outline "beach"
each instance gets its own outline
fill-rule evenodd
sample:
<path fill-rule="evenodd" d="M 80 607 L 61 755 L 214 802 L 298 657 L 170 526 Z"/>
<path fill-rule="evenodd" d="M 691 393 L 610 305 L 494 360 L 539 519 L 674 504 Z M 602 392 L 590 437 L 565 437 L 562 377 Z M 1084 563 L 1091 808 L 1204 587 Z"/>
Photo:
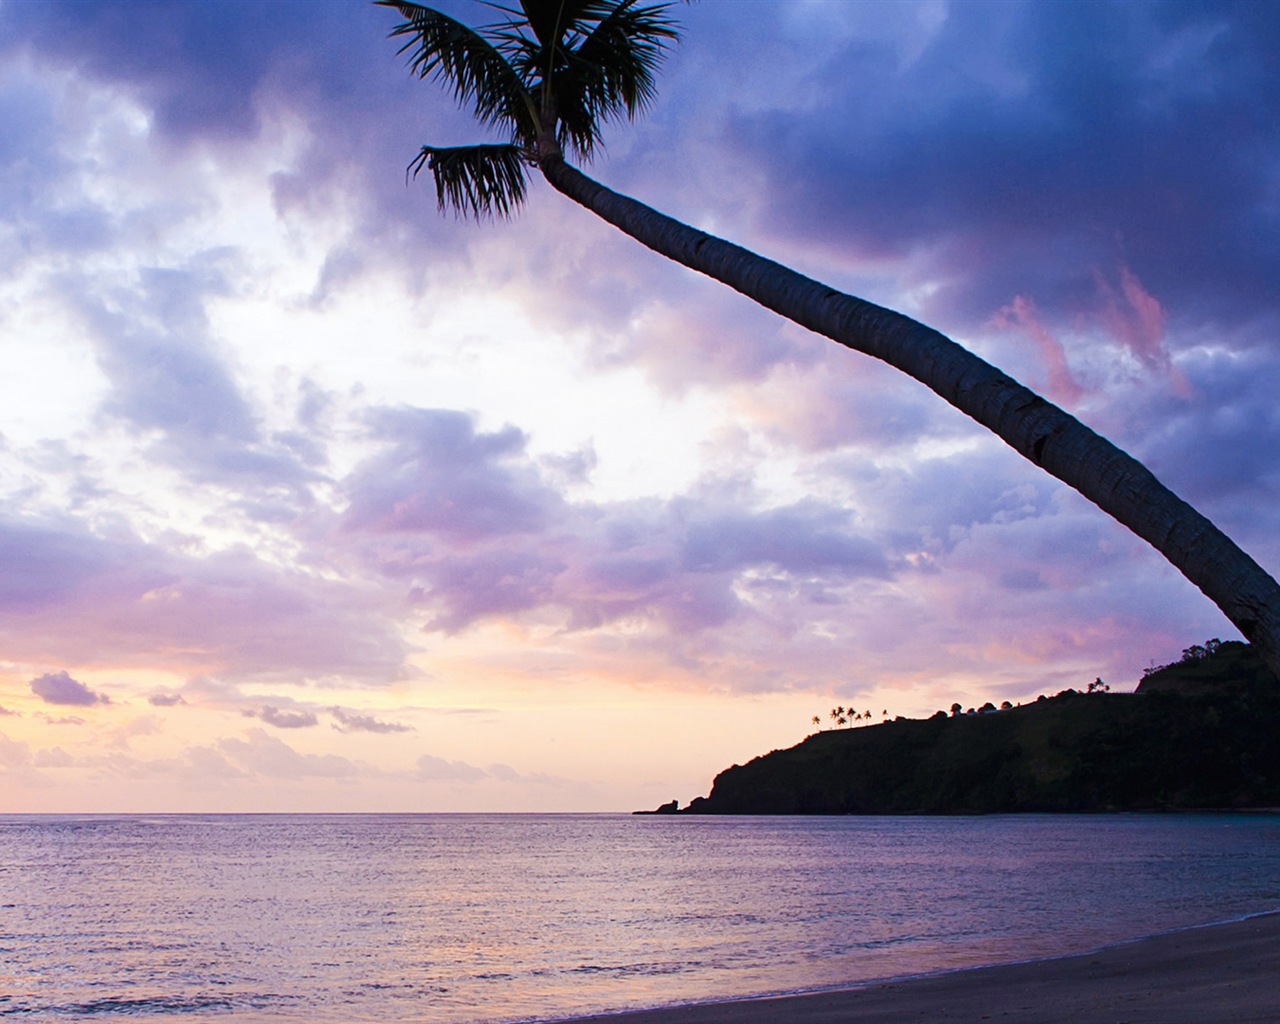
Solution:
<path fill-rule="evenodd" d="M 1221 1024 L 1245 1022 L 1280 1022 L 1280 914 L 1269 914 L 1238 921 L 1163 934 L 1075 956 L 965 970 L 838 991 L 580 1018 L 575 1024 L 915 1024 L 937 1021 L 965 1022 L 1006 1021 L 1021 1024 Z"/>

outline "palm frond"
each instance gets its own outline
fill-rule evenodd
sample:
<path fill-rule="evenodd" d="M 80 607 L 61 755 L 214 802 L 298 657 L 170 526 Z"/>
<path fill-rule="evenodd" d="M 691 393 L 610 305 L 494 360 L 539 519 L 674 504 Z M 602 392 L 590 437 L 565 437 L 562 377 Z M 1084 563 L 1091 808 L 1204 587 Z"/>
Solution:
<path fill-rule="evenodd" d="M 461 215 L 479 219 L 496 216 L 508 218 L 524 200 L 527 188 L 526 164 L 519 148 L 511 144 L 486 144 L 460 147 L 437 147 L 423 146 L 419 155 L 409 166 L 408 171 L 415 179 L 424 168 L 430 171 L 435 181 L 438 203 L 441 210 L 452 208 Z"/>
<path fill-rule="evenodd" d="M 406 20 L 391 30 L 391 37 L 409 37 L 398 52 L 407 55 L 411 72 L 421 78 L 438 77 L 451 87 L 457 102 L 470 104 L 479 120 L 484 124 L 504 126 L 520 137 L 529 137 L 537 129 L 532 125 L 533 108 L 523 81 L 498 46 L 482 33 L 432 8 L 407 0 L 373 0 L 376 4 L 396 9 Z"/>
<path fill-rule="evenodd" d="M 556 99 L 561 144 L 588 158 L 599 143 L 603 121 L 634 117 L 648 106 L 655 94 L 656 74 L 669 44 L 677 38 L 675 24 L 665 13 L 670 4 L 640 5 L 634 0 L 582 0 L 570 27 L 573 36 L 567 40 L 562 63 L 554 70 L 553 89 Z"/>
<path fill-rule="evenodd" d="M 573 0 L 519 0 L 520 13 L 532 31 L 539 45 L 544 48 L 553 48 L 558 45 L 563 34 L 563 28 L 566 18 L 573 18 L 574 10 L 579 4 Z"/>
<path fill-rule="evenodd" d="M 533 96 L 537 96 L 546 110 L 549 98 L 559 121 L 557 136 L 562 146 L 588 158 L 600 142 L 601 121 L 637 115 L 654 98 L 656 73 L 668 45 L 677 38 L 676 23 L 666 15 L 671 2 L 641 4 L 640 0 L 519 0 L 519 10 L 490 3 L 508 17 L 501 29 L 501 50 Z"/>
<path fill-rule="evenodd" d="M 600 116 L 607 118 L 621 116 L 634 117 L 653 100 L 656 90 L 656 74 L 668 46 L 678 38 L 675 22 L 666 16 L 670 3 L 641 6 L 633 0 L 611 3 L 600 0 L 586 0 L 575 26 L 584 28 L 594 20 L 594 25 L 577 46 L 570 48 L 566 74 Z"/>

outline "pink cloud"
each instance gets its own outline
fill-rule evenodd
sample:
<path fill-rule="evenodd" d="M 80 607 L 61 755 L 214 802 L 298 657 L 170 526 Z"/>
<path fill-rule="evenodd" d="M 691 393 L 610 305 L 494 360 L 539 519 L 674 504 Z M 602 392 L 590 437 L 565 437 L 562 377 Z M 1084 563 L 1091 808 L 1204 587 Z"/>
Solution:
<path fill-rule="evenodd" d="M 244 768 L 258 775 L 282 779 L 297 779 L 307 777 L 316 777 L 332 779 L 348 779 L 359 774 L 359 766 L 346 758 L 331 754 L 318 755 L 300 753 L 280 740 L 270 736 L 261 729 L 252 729 L 245 740 L 229 738 L 220 741 L 217 749 Z"/>
<path fill-rule="evenodd" d="M 1176 393 L 1188 398 L 1193 391 L 1186 377 L 1172 363 L 1165 343 L 1167 314 L 1162 303 L 1147 291 L 1137 276 L 1128 266 L 1121 264 L 1118 269 L 1118 289 L 1100 271 L 1094 270 L 1094 279 L 1102 304 L 1095 314 L 1113 339 L 1125 347 L 1145 369 L 1167 375 Z"/>
<path fill-rule="evenodd" d="M 1122 265 L 1118 269 L 1119 291 L 1099 272 L 1095 270 L 1094 279 L 1104 304 L 1097 314 L 1115 339 L 1125 345 L 1134 356 L 1146 366 L 1164 368 L 1168 366 L 1168 357 L 1164 347 L 1166 314 L 1160 302 L 1147 291 L 1129 267 Z"/>
<path fill-rule="evenodd" d="M 271 565 L 243 547 L 198 557 L 125 535 L 102 539 L 74 520 L 0 522 L 0 563 L 18 570 L 0 577 L 0 642 L 9 658 L 83 665 L 158 666 L 183 672 L 265 676 L 282 673 L 384 680 L 403 675 L 404 646 L 386 615 L 389 596 L 354 582 L 318 581 L 307 573 Z M 79 684 L 45 677 L 37 694 L 50 703 L 95 703 Z"/>
<path fill-rule="evenodd" d="M 341 732 L 367 732 L 381 734 L 415 731 L 412 726 L 377 719 L 375 716 L 346 711 L 340 707 L 335 706 L 328 709 L 337 722 L 332 727 Z"/>
<path fill-rule="evenodd" d="M 997 312 L 991 322 L 995 327 L 1022 331 L 1036 343 L 1045 365 L 1046 381 L 1042 387 L 1049 398 L 1061 404 L 1074 404 L 1084 397 L 1085 391 L 1074 378 L 1067 361 L 1064 346 L 1044 324 L 1032 299 L 1019 293 L 1012 301 Z"/>

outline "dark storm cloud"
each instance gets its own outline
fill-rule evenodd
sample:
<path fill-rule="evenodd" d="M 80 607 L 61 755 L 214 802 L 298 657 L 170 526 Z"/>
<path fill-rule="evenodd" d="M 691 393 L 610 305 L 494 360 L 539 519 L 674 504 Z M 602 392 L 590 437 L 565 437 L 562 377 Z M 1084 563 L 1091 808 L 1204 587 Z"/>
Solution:
<path fill-rule="evenodd" d="M 90 706 L 110 703 L 110 698 L 105 695 L 92 691 L 84 684 L 74 679 L 65 670 L 54 673 L 49 673 L 32 680 L 29 685 L 32 692 L 47 704 L 71 706 Z"/>

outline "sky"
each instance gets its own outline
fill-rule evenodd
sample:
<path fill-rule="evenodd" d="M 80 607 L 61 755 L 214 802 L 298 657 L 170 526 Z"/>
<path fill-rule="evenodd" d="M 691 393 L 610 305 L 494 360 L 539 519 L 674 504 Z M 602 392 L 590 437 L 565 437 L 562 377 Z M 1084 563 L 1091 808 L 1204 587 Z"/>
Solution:
<path fill-rule="evenodd" d="M 884 718 L 1083 688 L 1097 677 L 1122 691 L 1193 643 L 1239 636 L 1213 605 L 1150 548 L 910 379 L 790 324 L 643 248 L 537 181 L 515 220 L 478 223 L 439 213 L 430 182 L 405 178 L 420 145 L 492 141 L 438 84 L 412 79 L 390 38 L 396 14 L 356 0 L 263 3 L 0 0 L 0 812 L 624 811 L 705 794 L 718 770 L 804 738 L 837 702 Z M 1130 451 L 1275 574 L 1280 565 L 1280 6 L 1269 3 L 1033 3 L 705 0 L 674 11 L 683 28 L 645 118 L 611 128 L 589 174 L 674 216 L 944 331 Z M 478 24 L 474 5 L 446 2 L 445 10 Z"/>

